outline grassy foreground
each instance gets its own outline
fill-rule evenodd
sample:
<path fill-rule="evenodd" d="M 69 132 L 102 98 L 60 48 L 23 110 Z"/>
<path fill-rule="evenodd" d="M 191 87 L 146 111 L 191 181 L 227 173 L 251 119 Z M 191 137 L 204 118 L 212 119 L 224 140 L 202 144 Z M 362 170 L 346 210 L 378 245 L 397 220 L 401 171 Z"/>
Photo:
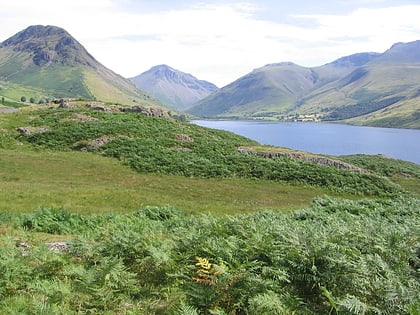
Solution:
<path fill-rule="evenodd" d="M 309 204 L 313 198 L 326 193 L 325 189 L 292 185 L 282 182 L 275 182 L 264 180 L 238 179 L 207 179 L 165 175 L 140 174 L 123 165 L 116 160 L 85 152 L 23 151 L 0 150 L 0 188 L 2 195 L 0 202 L 0 211 L 11 213 L 29 212 L 41 206 L 61 207 L 71 211 L 83 213 L 120 212 L 132 212 L 145 205 L 164 206 L 169 204 L 189 212 L 209 212 L 223 214 L 232 214 L 265 209 L 288 210 L 295 209 Z"/>

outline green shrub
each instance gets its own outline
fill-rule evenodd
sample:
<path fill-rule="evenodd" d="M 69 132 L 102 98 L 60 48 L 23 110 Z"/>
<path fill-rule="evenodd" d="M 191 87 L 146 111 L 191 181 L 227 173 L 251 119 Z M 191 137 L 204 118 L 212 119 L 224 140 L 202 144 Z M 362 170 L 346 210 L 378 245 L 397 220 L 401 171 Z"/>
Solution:
<path fill-rule="evenodd" d="M 120 215 L 77 216 L 61 211 L 45 210 L 17 217 L 17 221 L 26 222 L 30 217 L 37 231 L 60 233 L 73 228 L 72 234 L 83 231 L 69 242 L 69 251 L 52 253 L 44 244 L 31 244 L 29 248 L 17 246 L 13 237 L 1 235 L 0 260 L 0 311 L 6 314 L 47 312 L 69 314 L 77 313 L 128 314 L 183 314 L 417 314 L 420 288 L 418 280 L 419 258 L 419 214 L 420 204 L 418 199 L 405 197 L 392 200 L 364 200 L 358 201 L 324 198 L 317 199 L 309 208 L 286 214 L 266 211 L 232 217 L 215 217 L 211 215 L 190 216 L 174 208 L 146 207 L 132 214 Z M 36 233 L 34 228 L 24 233 Z M 54 228 L 49 227 L 52 220 Z"/>

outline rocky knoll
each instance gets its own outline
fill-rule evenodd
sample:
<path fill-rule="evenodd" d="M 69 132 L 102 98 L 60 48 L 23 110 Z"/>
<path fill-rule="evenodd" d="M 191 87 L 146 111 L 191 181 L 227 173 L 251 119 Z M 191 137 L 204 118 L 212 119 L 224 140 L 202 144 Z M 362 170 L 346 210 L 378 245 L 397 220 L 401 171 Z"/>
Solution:
<path fill-rule="evenodd" d="M 277 158 L 284 157 L 298 160 L 302 160 L 313 163 L 329 166 L 336 167 L 336 168 L 349 170 L 360 173 L 366 173 L 367 171 L 361 168 L 354 166 L 354 165 L 337 160 L 322 156 L 307 154 L 299 152 L 264 152 L 252 150 L 252 148 L 247 148 L 241 147 L 238 148 L 238 152 L 245 154 L 253 155 L 258 156 L 264 158 Z"/>
<path fill-rule="evenodd" d="M 158 107 L 146 106 L 142 105 L 138 105 L 130 107 L 125 107 L 117 105 L 106 105 L 105 103 L 96 101 L 83 104 L 74 99 L 60 99 L 52 101 L 55 104 L 59 104 L 58 108 L 69 109 L 84 106 L 90 109 L 107 112 L 118 112 L 135 113 L 139 113 L 149 117 L 153 117 L 170 118 L 171 116 L 168 110 Z"/>

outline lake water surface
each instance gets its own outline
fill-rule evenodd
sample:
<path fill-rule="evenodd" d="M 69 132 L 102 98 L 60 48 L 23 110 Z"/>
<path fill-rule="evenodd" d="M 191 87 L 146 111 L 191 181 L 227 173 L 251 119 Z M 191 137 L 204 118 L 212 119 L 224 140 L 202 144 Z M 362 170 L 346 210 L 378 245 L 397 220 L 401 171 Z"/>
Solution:
<path fill-rule="evenodd" d="M 273 122 L 249 121 L 207 120 L 196 120 L 192 122 L 201 126 L 231 131 L 257 141 L 262 144 L 266 144 L 284 147 L 321 154 L 336 155 L 365 154 L 381 154 L 391 157 L 413 162 L 420 164 L 420 130 L 353 126 L 340 124 L 325 123 Z"/>

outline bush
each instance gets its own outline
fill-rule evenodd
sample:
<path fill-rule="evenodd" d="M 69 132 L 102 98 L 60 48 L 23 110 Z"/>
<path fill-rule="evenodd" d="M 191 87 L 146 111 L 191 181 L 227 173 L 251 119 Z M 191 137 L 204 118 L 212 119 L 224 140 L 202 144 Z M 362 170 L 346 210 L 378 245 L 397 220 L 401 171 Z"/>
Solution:
<path fill-rule="evenodd" d="M 194 314 L 414 314 L 418 306 L 420 287 L 417 277 L 419 266 L 419 200 L 412 198 L 398 198 L 394 200 L 365 200 L 357 201 L 321 198 L 305 209 L 286 214 L 266 211 L 232 217 L 215 217 L 211 215 L 189 216 L 181 211 L 168 207 L 160 208 L 148 207 L 127 215 L 74 216 L 64 212 L 49 210 L 19 217 L 22 223 L 31 218 L 38 230 L 46 232 L 63 231 L 73 226 L 73 235 L 85 221 L 92 231 L 69 242 L 70 252 L 52 253 L 43 245 L 34 244 L 28 249 L 18 247 L 10 236 L 1 235 L 0 260 L 0 312 L 17 313 L 21 310 L 41 306 L 51 312 L 82 313 L 174 314 L 178 311 Z M 56 222 L 51 229 L 51 221 Z"/>

